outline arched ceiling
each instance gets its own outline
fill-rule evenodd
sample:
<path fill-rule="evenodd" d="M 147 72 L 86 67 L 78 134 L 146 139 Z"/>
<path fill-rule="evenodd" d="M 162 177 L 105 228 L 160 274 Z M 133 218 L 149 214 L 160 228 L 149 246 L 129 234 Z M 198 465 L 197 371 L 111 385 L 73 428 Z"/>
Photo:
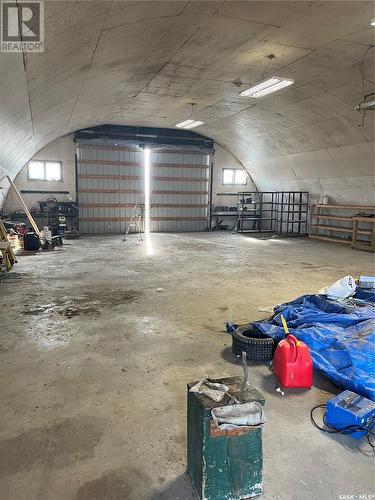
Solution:
<path fill-rule="evenodd" d="M 193 113 L 193 117 L 205 123 L 195 131 L 214 139 L 229 149 L 247 166 L 257 160 L 350 144 L 360 144 L 371 141 L 373 134 L 371 113 L 360 128 L 361 114 L 353 109 L 362 96 L 361 62 L 367 47 L 374 43 L 374 28 L 369 25 L 374 16 L 373 2 L 356 1 L 294 1 L 227 1 L 148 1 L 45 1 L 45 52 L 24 54 L 0 53 L 0 165 L 14 176 L 34 153 L 55 139 L 75 130 L 103 123 L 171 127 Z M 294 78 L 295 85 L 263 99 L 240 98 L 238 94 L 260 79 L 273 75 Z M 365 91 L 373 92 L 373 49 L 364 61 Z M 276 56 L 271 62 L 266 58 L 270 54 Z"/>

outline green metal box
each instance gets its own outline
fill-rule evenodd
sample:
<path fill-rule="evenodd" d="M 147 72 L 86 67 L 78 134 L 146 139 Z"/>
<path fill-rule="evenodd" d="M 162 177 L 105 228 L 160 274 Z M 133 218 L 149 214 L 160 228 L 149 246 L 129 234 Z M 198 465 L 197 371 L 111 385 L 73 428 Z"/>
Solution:
<path fill-rule="evenodd" d="M 222 430 L 218 428 L 211 416 L 211 409 L 221 406 L 226 406 L 229 402 L 229 397 L 225 396 L 219 404 L 203 394 L 188 392 L 197 382 L 188 384 L 187 447 L 187 471 L 200 498 L 206 500 L 238 500 L 253 497 L 261 494 L 263 490 L 263 472 L 262 431 L 261 427 L 245 426 L 229 430 Z M 232 395 L 242 402 L 257 401 L 264 406 L 265 398 L 257 389 L 246 390 L 245 396 L 242 390 L 242 379 L 238 377 L 211 380 L 215 382 L 222 383 L 228 386 Z"/>

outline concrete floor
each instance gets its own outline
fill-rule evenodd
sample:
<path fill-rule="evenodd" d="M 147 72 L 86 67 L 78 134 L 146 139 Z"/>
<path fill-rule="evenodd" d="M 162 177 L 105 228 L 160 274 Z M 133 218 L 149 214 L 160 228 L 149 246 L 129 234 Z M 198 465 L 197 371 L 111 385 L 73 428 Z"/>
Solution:
<path fill-rule="evenodd" d="M 146 256 L 144 245 L 133 236 L 124 244 L 119 236 L 89 237 L 69 242 L 60 250 L 21 257 L 14 270 L 22 274 L 21 280 L 4 282 L 0 287 L 1 316 L 0 500 L 45 500 L 194 499 L 194 493 L 184 473 L 186 466 L 186 383 L 207 375 L 217 377 L 241 374 L 241 367 L 229 352 L 230 338 L 224 331 L 224 322 L 229 319 L 242 323 L 267 316 L 257 308 L 286 301 L 304 293 L 314 292 L 346 274 L 374 273 L 373 255 L 336 245 L 300 239 L 263 240 L 236 235 L 211 233 L 183 235 L 165 234 L 152 235 L 156 255 Z M 266 366 L 250 368 L 250 376 L 255 386 L 266 393 L 266 413 L 268 420 L 264 430 L 265 499 L 338 499 L 342 495 L 374 494 L 373 462 L 368 449 L 347 437 L 336 438 L 319 432 L 310 423 L 310 408 L 328 398 L 336 389 L 322 377 L 316 377 L 316 384 L 311 391 L 281 396 L 275 392 L 275 378 Z"/>

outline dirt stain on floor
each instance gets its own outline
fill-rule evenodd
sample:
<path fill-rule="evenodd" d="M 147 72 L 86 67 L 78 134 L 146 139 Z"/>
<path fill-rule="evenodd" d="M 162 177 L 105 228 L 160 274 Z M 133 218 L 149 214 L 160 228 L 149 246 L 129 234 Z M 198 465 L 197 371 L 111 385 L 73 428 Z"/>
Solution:
<path fill-rule="evenodd" d="M 80 459 L 92 457 L 94 453 L 94 449 L 99 442 L 104 432 L 106 425 L 105 421 L 96 417 L 81 417 L 64 419 L 50 427 L 44 427 L 34 428 L 0 442 L 0 477 L 21 472 L 25 473 L 35 464 L 39 464 L 53 460 L 54 467 L 64 467 Z"/>
<path fill-rule="evenodd" d="M 45 304 L 41 304 L 35 307 L 22 310 L 22 314 L 35 316 L 42 315 L 49 315 L 47 316 L 58 315 L 63 316 L 69 319 L 75 317 L 85 315 L 96 316 L 100 315 L 100 310 L 132 303 L 142 297 L 143 292 L 136 290 L 115 290 L 107 288 L 101 288 L 98 290 L 90 290 L 82 296 L 73 298 L 57 299 Z"/>
<path fill-rule="evenodd" d="M 149 480 L 142 471 L 135 469 L 128 470 L 123 468 L 116 470 L 112 469 L 107 471 L 100 477 L 84 484 L 78 490 L 76 496 L 76 500 L 132 500 L 135 498 L 140 498 L 145 491 Z"/>
<path fill-rule="evenodd" d="M 89 292 L 87 295 L 89 301 L 98 301 L 104 306 L 110 307 L 114 306 L 118 306 L 123 304 L 132 303 L 142 297 L 143 292 L 139 290 L 116 290 L 103 288 L 100 292 L 100 296 L 95 292 Z"/>
<path fill-rule="evenodd" d="M 42 315 L 46 315 L 51 316 L 57 314 L 65 317 L 69 319 L 77 316 L 84 315 L 89 315 L 98 316 L 100 312 L 97 307 L 83 306 L 78 306 L 72 305 L 71 301 L 69 301 L 65 304 L 61 305 L 59 303 L 53 302 L 49 304 L 40 306 L 30 309 L 23 310 L 21 314 L 27 315 L 31 315 L 35 316 Z"/>

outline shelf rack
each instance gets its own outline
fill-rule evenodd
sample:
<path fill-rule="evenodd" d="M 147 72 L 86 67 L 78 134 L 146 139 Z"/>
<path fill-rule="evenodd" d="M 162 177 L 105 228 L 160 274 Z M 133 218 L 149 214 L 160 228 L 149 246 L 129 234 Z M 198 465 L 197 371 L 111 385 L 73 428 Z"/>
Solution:
<path fill-rule="evenodd" d="M 266 232 L 274 232 L 274 223 L 275 219 L 274 212 L 274 205 L 276 198 L 276 193 L 272 192 L 237 192 L 237 212 L 238 216 L 236 225 L 233 232 L 243 233 Z"/>
<path fill-rule="evenodd" d="M 248 191 L 237 193 L 237 212 L 238 216 L 236 225 L 233 232 L 245 233 L 268 232 L 289 236 L 296 235 L 307 235 L 308 209 L 308 192 L 294 191 L 275 192 L 277 191 L 263 192 Z"/>
<path fill-rule="evenodd" d="M 306 191 L 291 191 L 287 192 L 283 191 L 277 193 L 276 227 L 278 234 L 288 236 L 307 236 L 308 232 L 309 193 Z"/>
<path fill-rule="evenodd" d="M 310 238 L 326 241 L 335 242 L 352 246 L 352 248 L 374 251 L 375 243 L 375 217 L 374 219 L 375 206 L 355 205 L 316 204 L 311 207 L 310 218 Z"/>

